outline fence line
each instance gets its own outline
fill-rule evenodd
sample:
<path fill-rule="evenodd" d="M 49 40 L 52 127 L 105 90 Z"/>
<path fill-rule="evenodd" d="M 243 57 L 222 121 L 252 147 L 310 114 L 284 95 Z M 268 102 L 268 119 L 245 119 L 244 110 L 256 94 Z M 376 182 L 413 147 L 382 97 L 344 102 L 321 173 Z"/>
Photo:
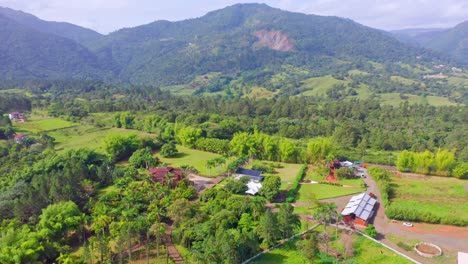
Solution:
<path fill-rule="evenodd" d="M 246 264 L 258 257 L 264 254 L 269 252 L 274 249 L 284 244 L 292 239 L 293 239 L 306 233 L 309 232 L 321 224 L 317 224 L 313 226 L 306 230 L 296 234 L 288 238 L 283 240 L 279 243 L 265 250 L 242 262 L 242 264 Z"/>
<path fill-rule="evenodd" d="M 352 229 L 348 227 L 341 225 L 331 224 L 329 225 L 338 226 L 338 228 L 347 230 L 352 231 L 361 235 L 373 241 L 374 242 L 379 244 L 386 248 L 403 257 L 411 261 L 416 264 L 421 264 L 421 263 L 406 255 L 383 243 L 377 240 L 358 230 Z"/>
<path fill-rule="evenodd" d="M 374 242 L 379 244 L 386 248 L 416 264 L 421 264 L 421 263 L 408 256 L 377 240 L 363 233 L 358 230 L 352 229 L 346 226 L 341 225 L 329 224 L 332 226 L 337 226 L 338 228 L 348 230 L 359 234 L 373 241 Z M 248 259 L 243 262 L 242 263 L 242 264 L 246 264 L 250 262 L 256 258 L 264 254 L 269 252 L 274 249 L 278 248 L 279 246 L 283 245 L 290 240 L 302 235 L 314 229 L 321 224 L 317 224 L 306 230 L 294 235 L 267 249 Z"/>

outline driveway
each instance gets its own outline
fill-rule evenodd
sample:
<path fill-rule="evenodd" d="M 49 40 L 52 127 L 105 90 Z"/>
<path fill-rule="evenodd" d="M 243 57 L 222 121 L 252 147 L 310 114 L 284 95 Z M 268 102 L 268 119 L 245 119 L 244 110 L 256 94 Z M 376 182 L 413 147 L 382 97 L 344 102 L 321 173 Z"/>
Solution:
<path fill-rule="evenodd" d="M 422 223 L 413 223 L 414 227 L 407 227 L 403 226 L 401 221 L 391 222 L 385 214 L 385 209 L 382 202 L 381 195 L 376 183 L 368 174 L 367 170 L 364 171 L 366 177 L 364 180 L 367 185 L 367 193 L 371 192 L 376 195 L 378 204 L 377 211 L 372 220 L 375 227 L 378 232 L 378 240 L 387 245 L 423 263 L 430 263 L 428 259 L 422 257 L 413 252 L 404 251 L 385 237 L 390 234 L 412 240 L 421 240 L 433 243 L 441 247 L 445 252 L 450 251 L 451 254 L 455 254 L 456 251 L 468 252 L 468 228 L 442 225 L 437 225 Z M 346 196 L 321 200 L 321 202 L 336 203 L 338 212 L 342 211 L 350 199 L 353 195 Z"/>
<path fill-rule="evenodd" d="M 194 187 L 196 188 L 197 192 L 201 192 L 202 191 L 205 189 L 213 187 L 215 185 L 225 178 L 224 176 L 219 176 L 215 178 L 210 178 L 201 176 L 194 174 L 189 174 L 188 177 L 188 179 L 194 183 Z"/>
<path fill-rule="evenodd" d="M 377 212 L 373 221 L 373 223 L 380 235 L 379 238 L 382 242 L 406 254 L 409 253 L 403 251 L 387 239 L 386 240 L 386 235 L 391 234 L 410 239 L 421 240 L 433 243 L 439 246 L 444 250 L 455 251 L 462 251 L 466 252 L 468 249 L 468 228 L 443 225 L 438 225 L 422 223 L 413 223 L 413 227 L 407 227 L 403 226 L 401 221 L 391 222 L 386 216 L 384 207 L 381 198 L 381 194 L 376 183 L 368 174 L 366 169 L 365 173 L 367 177 L 364 179 L 368 187 L 367 191 L 376 194 L 379 205 Z M 428 263 L 428 259 L 421 259 L 421 262 Z M 412 253 L 418 257 L 415 259 L 420 259 L 418 255 Z"/>

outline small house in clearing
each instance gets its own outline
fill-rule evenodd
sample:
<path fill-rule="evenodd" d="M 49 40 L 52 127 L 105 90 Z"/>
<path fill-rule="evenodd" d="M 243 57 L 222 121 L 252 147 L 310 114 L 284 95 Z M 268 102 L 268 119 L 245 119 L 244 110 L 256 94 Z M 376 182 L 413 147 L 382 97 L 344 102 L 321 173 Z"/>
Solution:
<path fill-rule="evenodd" d="M 153 168 L 149 169 L 149 172 L 151 176 L 151 179 L 155 182 L 160 182 L 164 183 L 168 179 L 169 175 L 173 176 L 171 178 L 172 184 L 176 184 L 184 178 L 184 172 L 182 169 L 170 167 L 156 167 L 158 168 Z"/>
<path fill-rule="evenodd" d="M 247 188 L 248 188 L 246 192 L 247 194 L 256 195 L 259 191 L 262 186 L 262 183 L 265 177 L 261 176 L 261 171 L 245 169 L 243 168 L 239 168 L 234 174 L 234 178 L 239 179 L 243 177 L 248 177 L 251 179 L 250 180 L 247 184 Z"/>
<path fill-rule="evenodd" d="M 345 222 L 348 223 L 352 223 L 363 226 L 367 226 L 369 219 L 373 216 L 374 212 L 374 208 L 376 204 L 376 199 L 372 198 L 369 194 L 365 193 L 360 194 L 352 197 L 341 213 Z"/>
<path fill-rule="evenodd" d="M 27 136 L 22 134 L 16 134 L 13 138 L 15 143 L 21 144 L 25 140 Z"/>
<path fill-rule="evenodd" d="M 19 112 L 11 112 L 13 113 L 9 113 L 9 115 L 8 115 L 10 119 L 10 120 L 14 121 L 18 123 L 22 123 L 26 122 L 26 118 L 25 115 L 24 115 Z"/>

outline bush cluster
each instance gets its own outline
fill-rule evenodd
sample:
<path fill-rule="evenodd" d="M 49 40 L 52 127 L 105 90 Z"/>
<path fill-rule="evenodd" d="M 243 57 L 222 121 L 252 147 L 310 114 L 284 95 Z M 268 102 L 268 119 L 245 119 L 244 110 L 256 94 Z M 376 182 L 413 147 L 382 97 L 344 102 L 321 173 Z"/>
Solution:
<path fill-rule="evenodd" d="M 307 164 L 304 164 L 300 169 L 296 175 L 294 182 L 292 186 L 287 193 L 286 200 L 289 203 L 295 202 L 296 198 L 297 198 L 300 185 L 300 183 L 305 175 L 306 174 Z"/>

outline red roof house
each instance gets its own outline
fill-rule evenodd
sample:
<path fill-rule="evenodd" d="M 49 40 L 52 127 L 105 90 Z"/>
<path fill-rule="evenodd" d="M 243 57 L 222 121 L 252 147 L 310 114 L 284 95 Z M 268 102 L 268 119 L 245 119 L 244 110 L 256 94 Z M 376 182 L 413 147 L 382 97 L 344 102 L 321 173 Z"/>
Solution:
<path fill-rule="evenodd" d="M 14 137 L 14 141 L 17 143 L 22 143 L 23 141 L 26 137 L 26 135 L 20 134 L 16 134 Z"/>
<path fill-rule="evenodd" d="M 162 182 L 164 183 L 167 179 L 169 174 L 173 175 L 172 180 L 173 183 L 177 183 L 180 181 L 184 178 L 184 172 L 182 169 L 170 167 L 160 167 L 156 168 L 153 168 L 149 169 L 149 172 L 153 181 L 156 182 Z"/>

